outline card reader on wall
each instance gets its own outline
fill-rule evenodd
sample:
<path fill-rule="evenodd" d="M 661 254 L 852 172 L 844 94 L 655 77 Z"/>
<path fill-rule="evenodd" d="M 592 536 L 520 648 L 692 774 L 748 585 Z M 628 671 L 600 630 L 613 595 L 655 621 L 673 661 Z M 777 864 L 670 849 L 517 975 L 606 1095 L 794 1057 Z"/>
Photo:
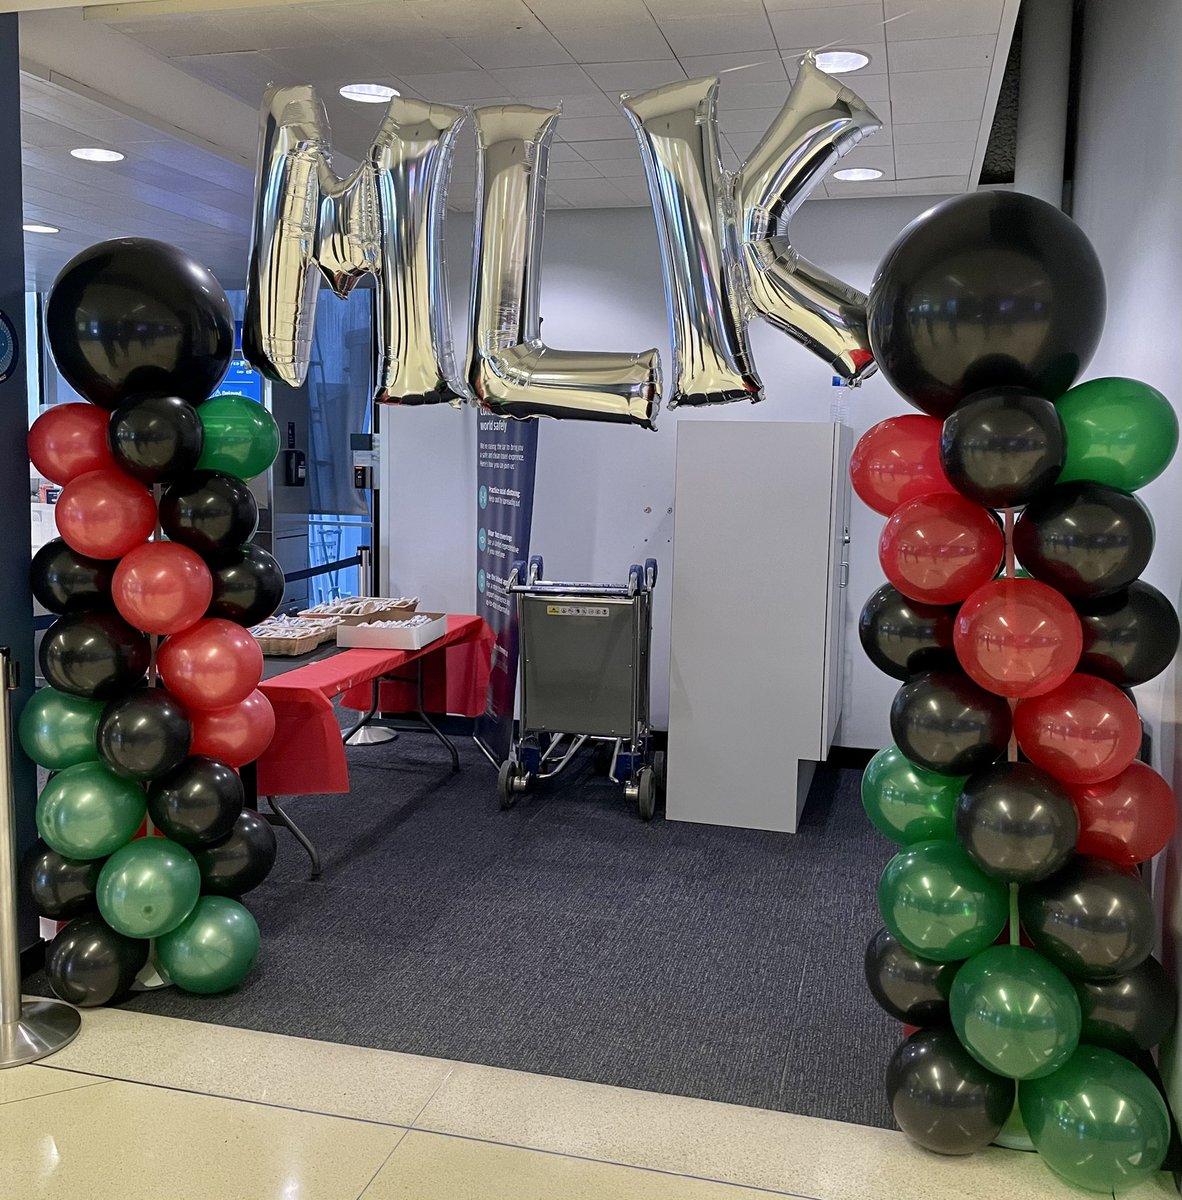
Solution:
<path fill-rule="evenodd" d="M 291 487 L 303 487 L 306 483 L 306 456 L 304 450 L 294 449 L 285 449 L 283 453 L 284 465 L 284 485 Z"/>

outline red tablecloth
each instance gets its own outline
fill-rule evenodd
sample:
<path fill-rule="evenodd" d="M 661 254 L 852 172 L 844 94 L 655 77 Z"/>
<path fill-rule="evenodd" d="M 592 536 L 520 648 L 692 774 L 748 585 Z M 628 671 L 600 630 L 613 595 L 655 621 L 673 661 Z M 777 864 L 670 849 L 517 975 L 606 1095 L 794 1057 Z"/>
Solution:
<path fill-rule="evenodd" d="M 364 711 L 370 706 L 372 679 L 387 674 L 414 676 L 416 660 L 422 659 L 425 711 L 475 717 L 484 711 L 495 636 L 485 621 L 475 616 L 449 615 L 446 635 L 418 651 L 353 648 L 265 680 L 259 685 L 276 710 L 276 732 L 270 746 L 257 763 L 257 790 L 260 795 L 289 795 L 348 792 L 349 784 L 345 752 L 332 699 L 345 692 L 344 703 Z M 408 712 L 416 710 L 414 684 L 382 684 L 382 712 Z"/>

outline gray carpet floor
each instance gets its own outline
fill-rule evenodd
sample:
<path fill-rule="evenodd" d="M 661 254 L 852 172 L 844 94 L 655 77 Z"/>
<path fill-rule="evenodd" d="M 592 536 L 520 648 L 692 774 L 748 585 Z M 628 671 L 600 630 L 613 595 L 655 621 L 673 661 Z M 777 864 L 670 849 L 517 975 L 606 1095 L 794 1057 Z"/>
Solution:
<path fill-rule="evenodd" d="M 279 861 L 269 880 L 245 898 L 261 927 L 263 947 L 257 968 L 238 991 L 221 997 L 196 997 L 171 989 L 134 996 L 125 1006 L 146 1012 L 767 1108 L 871 1125 L 891 1126 L 881 1080 L 900 1028 L 874 1006 L 860 973 L 864 945 L 878 924 L 874 886 L 891 849 L 872 829 L 859 808 L 857 772 L 825 766 L 816 777 L 802 830 L 792 836 L 654 820 L 645 826 L 616 789 L 581 762 L 554 791 L 524 797 L 511 812 L 498 811 L 493 771 L 470 742 L 460 739 L 464 770 L 450 776 L 440 746 L 412 734 L 388 745 L 350 749 L 351 795 L 291 798 L 290 811 L 321 849 L 325 876 L 309 882 L 305 854 L 281 829 Z"/>

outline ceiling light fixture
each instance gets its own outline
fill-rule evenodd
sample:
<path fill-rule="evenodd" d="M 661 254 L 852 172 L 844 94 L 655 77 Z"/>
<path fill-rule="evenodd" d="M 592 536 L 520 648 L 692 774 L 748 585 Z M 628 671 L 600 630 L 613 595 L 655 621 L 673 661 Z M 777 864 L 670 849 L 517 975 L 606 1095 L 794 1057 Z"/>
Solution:
<path fill-rule="evenodd" d="M 830 50 L 821 52 L 816 55 L 816 61 L 819 68 L 824 72 L 830 74 L 842 74 L 856 71 L 866 66 L 870 61 L 870 56 L 860 51 L 848 50 Z"/>
<path fill-rule="evenodd" d="M 70 150 L 71 156 L 84 161 L 110 163 L 121 161 L 125 156 L 120 152 L 106 149 L 89 147 L 82 147 Z"/>
<path fill-rule="evenodd" d="M 400 95 L 398 90 L 390 86 L 371 83 L 351 83 L 340 87 L 339 94 L 346 99 L 362 103 L 384 103 L 391 99 Z"/>
<path fill-rule="evenodd" d="M 22 224 L 23 231 L 35 234 L 56 234 L 60 232 L 59 228 L 51 225 L 31 222 Z"/>
<path fill-rule="evenodd" d="M 833 172 L 832 178 L 845 182 L 858 182 L 878 179 L 883 176 L 883 171 L 875 168 L 847 168 Z"/>

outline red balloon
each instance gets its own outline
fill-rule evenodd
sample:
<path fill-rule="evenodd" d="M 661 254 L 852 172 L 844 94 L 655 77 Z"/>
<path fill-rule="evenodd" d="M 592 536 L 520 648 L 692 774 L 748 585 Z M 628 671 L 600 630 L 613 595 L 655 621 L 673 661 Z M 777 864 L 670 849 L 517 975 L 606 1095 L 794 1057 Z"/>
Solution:
<path fill-rule="evenodd" d="M 992 581 L 975 591 L 961 606 L 954 624 L 953 643 L 958 658 L 966 673 L 983 688 L 1006 697 L 1029 697 L 1047 693 L 1062 684 L 1076 668 L 1082 651 L 1082 627 L 1077 612 L 1058 591 L 1033 579 L 1008 578 Z"/>
<path fill-rule="evenodd" d="M 52 407 L 35 419 L 28 433 L 28 451 L 30 459 L 40 475 L 56 483 L 66 484 L 78 476 L 96 470 L 114 470 L 118 468 L 107 441 L 109 413 L 90 404 L 70 403 Z"/>
<path fill-rule="evenodd" d="M 944 606 L 962 601 L 996 575 L 1004 553 L 1004 539 L 997 520 L 990 511 L 957 494 L 943 494 L 910 500 L 895 510 L 884 527 L 879 542 L 879 560 L 890 583 L 911 600 Z"/>
<path fill-rule="evenodd" d="M 1143 736 L 1136 708 L 1115 685 L 1090 675 L 1074 674 L 1052 692 L 1019 701 L 1014 712 L 1014 730 L 1020 747 L 1032 763 L 1066 783 L 1091 784 L 1110 779 L 1124 771 L 1136 757 Z"/>
<path fill-rule="evenodd" d="M 193 711 L 190 715 L 192 729 L 191 754 L 211 756 L 237 768 L 258 759 L 271 743 L 275 730 L 275 714 L 270 702 L 261 690 L 256 689 L 244 700 L 230 708 L 208 711 Z"/>
<path fill-rule="evenodd" d="M 150 537 L 156 528 L 156 505 L 151 492 L 146 487 L 115 469 L 92 471 L 77 477 L 64 487 L 55 508 L 58 531 L 69 546 L 80 554 L 99 559 L 121 558 Z"/>
<path fill-rule="evenodd" d="M 135 628 L 154 634 L 175 634 L 193 625 L 203 616 L 211 601 L 213 581 L 209 568 L 196 552 L 184 546 L 168 542 L 150 542 L 134 549 L 122 559 L 114 573 L 112 593 L 117 610 Z"/>
<path fill-rule="evenodd" d="M 207 710 L 223 709 L 241 703 L 255 690 L 262 676 L 263 659 L 260 647 L 249 631 L 228 620 L 213 618 L 201 620 L 187 629 L 170 637 L 161 644 L 157 660 L 158 669 L 165 686 L 188 708 Z"/>
<path fill-rule="evenodd" d="M 1115 777 L 1098 783 L 1076 786 L 1069 789 L 1079 813 L 1081 827 L 1077 845 L 1078 853 L 1108 860 L 1128 868 L 1153 857 L 1169 843 L 1176 829 L 1178 817 L 1175 796 L 1164 778 L 1142 762 L 1135 761 Z"/>
<path fill-rule="evenodd" d="M 914 414 L 889 418 L 872 427 L 857 441 L 850 460 L 850 474 L 854 490 L 863 502 L 879 513 L 889 516 L 906 501 L 935 494 L 952 494 L 955 490 L 943 471 L 939 450 L 943 422 L 934 417 Z"/>

